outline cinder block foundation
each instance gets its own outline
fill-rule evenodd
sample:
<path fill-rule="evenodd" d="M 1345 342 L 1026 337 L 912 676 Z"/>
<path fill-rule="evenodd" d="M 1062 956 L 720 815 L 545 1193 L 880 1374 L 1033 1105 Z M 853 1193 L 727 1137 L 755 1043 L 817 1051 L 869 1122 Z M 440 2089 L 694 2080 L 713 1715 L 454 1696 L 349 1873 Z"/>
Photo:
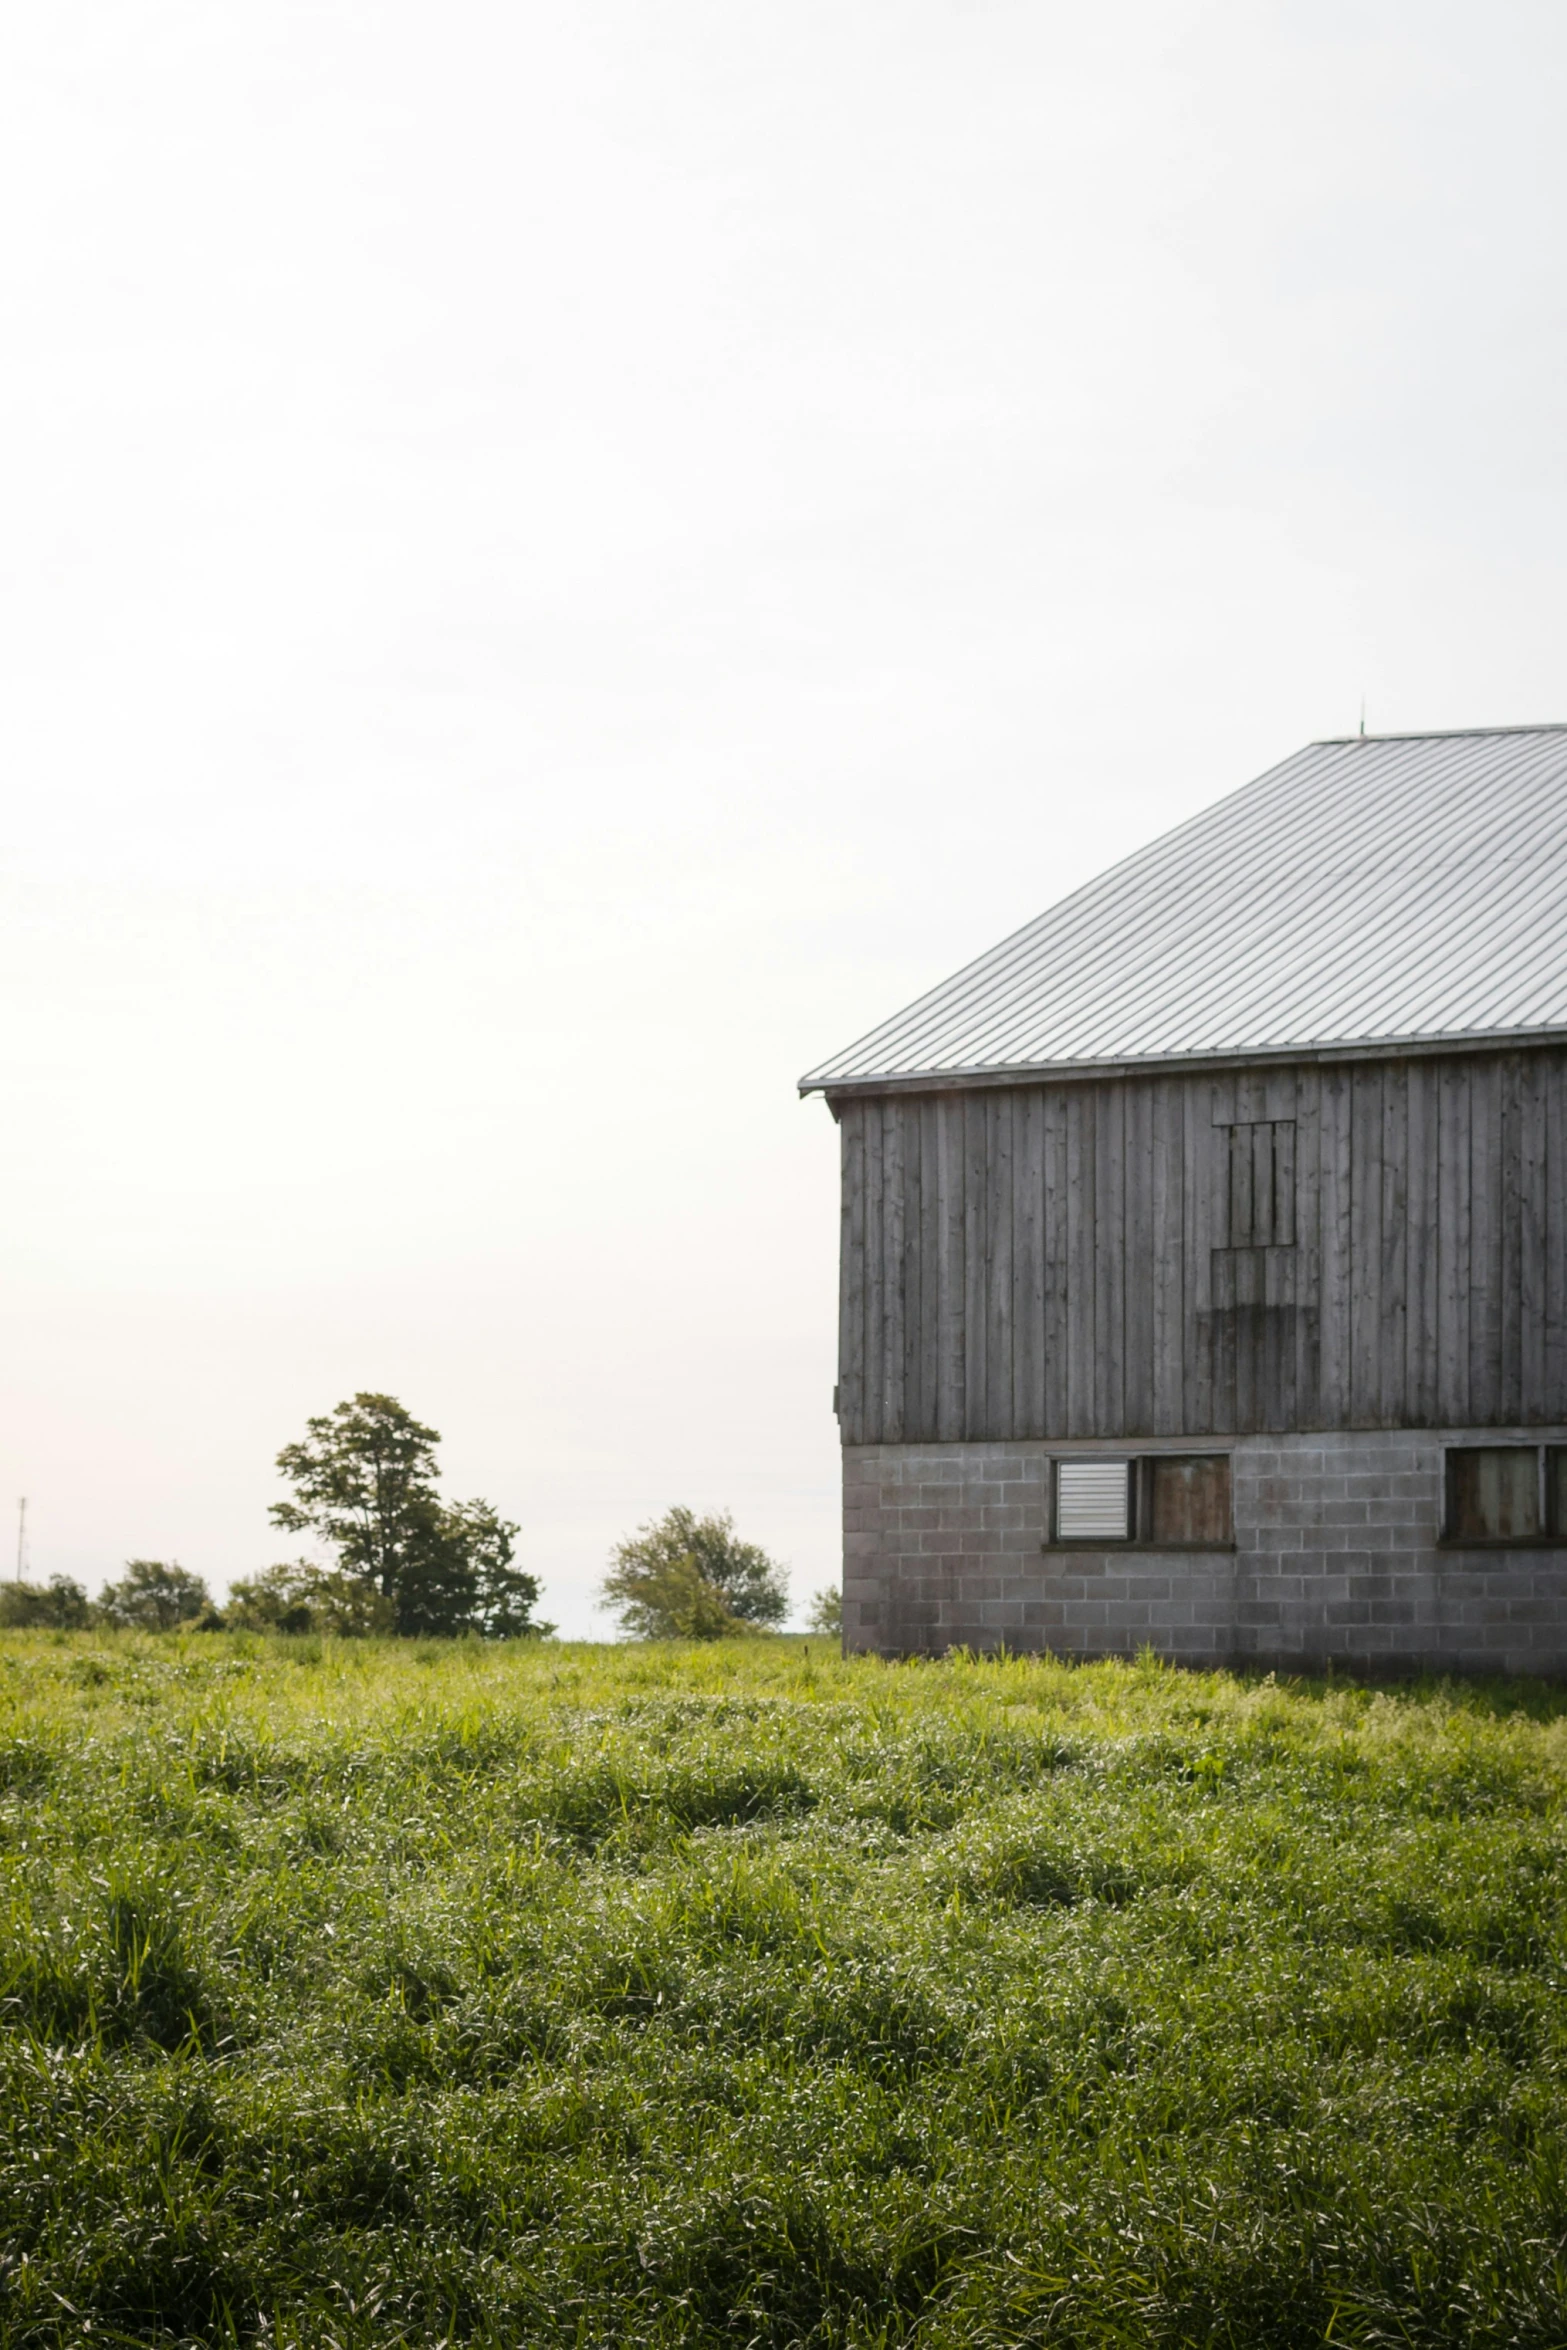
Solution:
<path fill-rule="evenodd" d="M 845 1647 L 893 1655 L 936 1654 L 957 1646 L 1091 1657 L 1132 1655 L 1146 1646 L 1175 1662 L 1311 1669 L 1525 1673 L 1567 1679 L 1567 1548 L 1461 1549 L 1442 1544 L 1445 1448 L 1450 1444 L 1567 1443 L 1567 1430 L 1358 1431 L 1259 1436 L 1177 1444 L 1019 1442 L 846 1447 L 843 1458 Z M 1199 1450 L 1226 1451 L 1232 1460 L 1233 1550 L 1069 1549 L 1048 1546 L 1050 1462 L 1058 1458 Z"/>

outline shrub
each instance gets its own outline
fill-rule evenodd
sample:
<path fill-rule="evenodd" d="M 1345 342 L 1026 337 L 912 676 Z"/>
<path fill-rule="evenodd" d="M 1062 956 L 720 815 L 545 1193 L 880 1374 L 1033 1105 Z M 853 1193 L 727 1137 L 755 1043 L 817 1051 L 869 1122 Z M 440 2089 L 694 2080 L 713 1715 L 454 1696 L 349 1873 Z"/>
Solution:
<path fill-rule="evenodd" d="M 85 1589 L 73 1580 L 57 1574 L 42 1585 L 19 1580 L 0 1587 L 0 1628 L 28 1628 L 81 1629 L 90 1622 L 91 1608 Z"/>
<path fill-rule="evenodd" d="M 835 1637 L 841 1637 L 843 1626 L 843 1600 L 841 1589 L 829 1586 L 816 1591 L 810 1603 L 806 1619 L 807 1628 L 813 1632 Z"/>
<path fill-rule="evenodd" d="M 98 1612 L 107 1623 L 121 1629 L 169 1630 L 213 1613 L 209 1591 L 203 1579 L 175 1563 L 140 1559 L 128 1561 L 120 1582 L 106 1585 L 98 1600 Z"/>
<path fill-rule="evenodd" d="M 307 1560 L 275 1564 L 253 1577 L 237 1580 L 232 1587 L 225 1620 L 231 1629 L 356 1637 L 396 1630 L 395 1604 L 360 1577 L 322 1569 Z"/>
<path fill-rule="evenodd" d="M 622 1630 L 633 1638 L 706 1640 L 751 1634 L 756 1628 L 736 1614 L 725 1593 L 706 1579 L 689 1553 L 659 1564 L 618 1566 L 604 1579 L 603 1596 L 617 1612 Z"/>
<path fill-rule="evenodd" d="M 711 1638 L 778 1625 L 788 1613 L 787 1570 L 756 1545 L 737 1540 L 729 1512 L 698 1519 L 693 1511 L 677 1506 L 618 1545 L 600 1589 L 603 1602 L 618 1616 L 622 1630 L 634 1638 Z"/>

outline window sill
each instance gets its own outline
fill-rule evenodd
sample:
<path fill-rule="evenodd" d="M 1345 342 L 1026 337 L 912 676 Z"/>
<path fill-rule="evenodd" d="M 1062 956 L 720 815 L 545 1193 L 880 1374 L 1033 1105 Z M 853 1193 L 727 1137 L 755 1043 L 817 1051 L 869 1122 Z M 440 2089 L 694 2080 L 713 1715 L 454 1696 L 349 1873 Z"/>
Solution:
<path fill-rule="evenodd" d="M 1040 1546 L 1041 1553 L 1132 1553 L 1169 1555 L 1234 1553 L 1237 1547 L 1234 1541 L 1182 1542 L 1107 1538 L 1061 1538 L 1043 1541 Z"/>
<path fill-rule="evenodd" d="M 1567 1552 L 1567 1535 L 1548 1535 L 1532 1537 L 1461 1537 L 1439 1536 L 1437 1547 L 1441 1550 L 1455 1552 L 1473 1552 L 1546 1551 Z"/>

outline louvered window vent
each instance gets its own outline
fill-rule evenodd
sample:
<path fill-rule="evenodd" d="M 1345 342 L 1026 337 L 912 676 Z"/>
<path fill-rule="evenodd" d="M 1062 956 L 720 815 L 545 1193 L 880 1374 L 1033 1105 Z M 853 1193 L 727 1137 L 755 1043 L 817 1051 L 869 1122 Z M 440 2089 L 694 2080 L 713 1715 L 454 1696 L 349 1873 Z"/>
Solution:
<path fill-rule="evenodd" d="M 1057 1463 L 1056 1532 L 1059 1540 L 1128 1540 L 1129 1533 L 1130 1463 L 1125 1459 L 1064 1460 Z"/>

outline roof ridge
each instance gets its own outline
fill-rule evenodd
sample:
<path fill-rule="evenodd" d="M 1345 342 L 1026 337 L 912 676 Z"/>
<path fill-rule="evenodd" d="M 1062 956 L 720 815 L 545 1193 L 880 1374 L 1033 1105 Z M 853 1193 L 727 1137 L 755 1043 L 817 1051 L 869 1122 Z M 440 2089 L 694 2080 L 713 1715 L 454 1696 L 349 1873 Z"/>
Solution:
<path fill-rule="evenodd" d="M 1342 737 L 1314 738 L 1305 748 L 1353 746 L 1358 743 L 1433 741 L 1498 736 L 1567 733 L 1567 721 L 1522 725 L 1436 729 L 1415 729 L 1369 734 L 1363 733 Z"/>

